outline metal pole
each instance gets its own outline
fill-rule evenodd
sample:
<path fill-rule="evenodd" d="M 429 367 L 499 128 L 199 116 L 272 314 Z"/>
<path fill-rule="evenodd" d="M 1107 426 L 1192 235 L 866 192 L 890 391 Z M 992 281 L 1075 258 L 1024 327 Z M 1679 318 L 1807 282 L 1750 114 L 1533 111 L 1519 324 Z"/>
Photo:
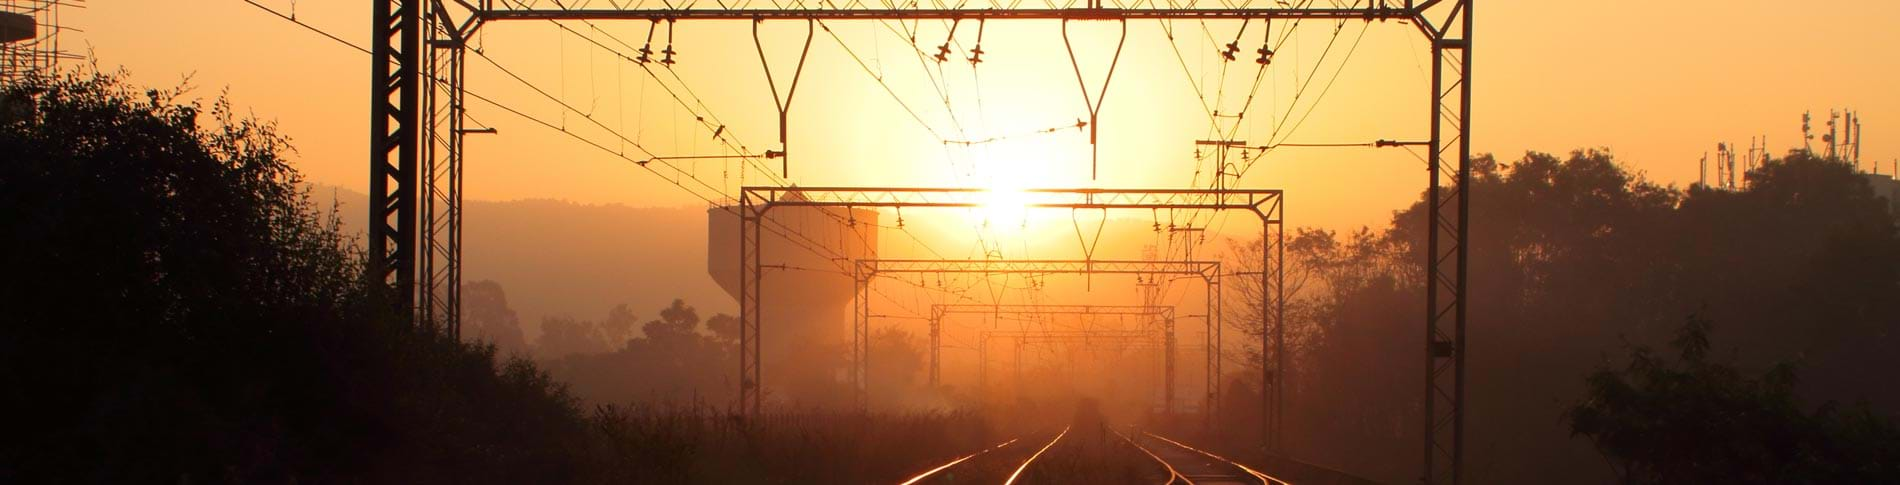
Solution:
<path fill-rule="evenodd" d="M 1426 268 L 1426 279 L 1422 282 L 1425 293 L 1425 339 L 1426 347 L 1424 403 L 1424 457 L 1422 482 L 1429 484 L 1437 483 L 1434 466 L 1437 459 L 1437 366 L 1439 349 L 1437 325 L 1439 267 L 1436 261 L 1440 229 L 1439 212 L 1440 170 L 1442 159 L 1442 95 L 1444 54 L 1441 42 L 1435 40 L 1432 45 L 1433 74 L 1431 96 L 1427 97 L 1431 104 L 1430 157 L 1428 166 L 1427 215 L 1426 227 L 1427 245 L 1423 261 Z"/>
<path fill-rule="evenodd" d="M 1163 324 L 1167 333 L 1167 347 L 1163 352 L 1163 359 L 1167 373 L 1167 377 L 1163 377 L 1163 382 L 1167 382 L 1163 388 L 1161 411 L 1170 417 L 1174 417 L 1174 314 L 1169 314 Z"/>
<path fill-rule="evenodd" d="M 941 337 L 942 315 L 934 310 L 929 321 L 930 329 L 930 360 L 929 381 L 932 387 L 940 386 L 941 382 L 940 378 L 941 360 Z"/>
<path fill-rule="evenodd" d="M 1275 344 L 1277 361 L 1276 365 L 1274 429 L 1276 433 L 1272 445 L 1276 451 L 1283 451 L 1284 439 L 1286 432 L 1284 419 L 1286 399 L 1287 377 L 1285 331 L 1286 323 L 1285 312 L 1286 302 L 1284 278 L 1286 266 L 1284 256 L 1285 247 L 1284 196 L 1279 199 L 1280 208 L 1277 220 L 1283 222 L 1275 222 L 1274 289 L 1273 301 L 1276 325 Z"/>
<path fill-rule="evenodd" d="M 868 392 L 868 360 L 870 345 L 868 299 L 863 295 L 868 291 L 871 275 L 866 272 L 862 264 L 855 265 L 854 274 L 856 289 L 853 296 L 854 317 L 853 322 L 853 364 L 852 379 L 855 389 L 857 405 L 860 410 L 868 410 L 869 401 Z"/>
<path fill-rule="evenodd" d="M 1468 260 L 1469 236 L 1469 202 L 1471 183 L 1471 133 L 1470 124 L 1472 93 L 1472 52 L 1471 45 L 1473 33 L 1472 0 L 1464 0 L 1461 58 L 1461 103 L 1459 117 L 1459 186 L 1457 272 L 1455 359 L 1456 390 L 1454 396 L 1456 403 L 1453 426 L 1454 444 L 1452 463 L 1452 483 L 1462 483 L 1462 465 L 1464 461 L 1464 400 L 1466 385 Z"/>
<path fill-rule="evenodd" d="M 371 282 L 394 311 L 410 319 L 414 318 L 416 255 L 416 167 L 418 155 L 418 73 L 426 70 L 419 59 L 421 6 L 394 0 L 373 1 L 371 118 L 369 219 L 367 268 Z"/>

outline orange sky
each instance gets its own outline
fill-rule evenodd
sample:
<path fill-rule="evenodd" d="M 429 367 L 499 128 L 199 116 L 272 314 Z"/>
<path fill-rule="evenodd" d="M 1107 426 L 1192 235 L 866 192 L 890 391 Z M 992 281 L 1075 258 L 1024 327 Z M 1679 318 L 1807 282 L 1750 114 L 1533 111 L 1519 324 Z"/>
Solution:
<path fill-rule="evenodd" d="M 1887 163 L 1900 156 L 1900 95 L 1893 87 L 1900 71 L 1899 3 L 1880 1 L 1795 2 L 1481 1 L 1476 38 L 1475 150 L 1513 157 L 1521 151 L 1608 147 L 1624 162 L 1658 180 L 1682 184 L 1695 178 L 1697 158 L 1720 142 L 1765 135 L 1777 153 L 1797 144 L 1801 111 L 1853 106 L 1867 119 L 1866 156 Z M 832 23 L 833 30 L 925 120 L 916 122 L 828 35 L 819 31 L 791 114 L 792 181 L 806 185 L 1187 186 L 1194 171 L 1192 139 L 1207 137 L 1207 120 L 1191 87 L 1197 81 L 1224 113 L 1238 110 L 1256 68 L 1252 62 L 1234 63 L 1221 83 L 1220 64 L 1199 23 L 1175 23 L 1185 74 L 1156 21 L 1130 22 L 1127 47 L 1102 111 L 1102 178 L 1089 180 L 1086 136 L 1072 129 L 971 148 L 946 148 L 924 125 L 950 139 L 975 139 L 1067 125 L 1087 116 L 1054 22 L 1017 22 L 986 26 L 983 65 L 953 62 L 941 66 L 956 124 L 934 86 L 907 41 L 876 23 Z M 91 50 L 104 66 L 125 66 L 143 84 L 170 85 L 189 72 L 199 96 L 227 90 L 238 105 L 277 122 L 298 146 L 297 165 L 315 182 L 363 190 L 366 185 L 368 58 L 237 0 L 178 2 L 96 1 L 66 14 L 68 48 Z M 542 21 L 490 24 L 480 44 L 493 58 L 661 155 L 701 155 L 723 153 L 642 71 Z M 660 207 L 699 203 L 661 177 L 473 100 L 471 116 L 502 134 L 471 138 L 466 196 L 481 199 L 551 198 Z M 1375 23 L 1306 122 L 1286 142 L 1341 142 L 1421 138 L 1429 59 L 1411 26 Z M 1330 226 L 1380 225 L 1424 184 L 1422 164 L 1401 150 L 1282 149 L 1247 176 L 1246 186 L 1288 189 L 1292 224 Z M 774 108 L 744 21 L 677 25 L 678 74 L 753 152 L 777 148 Z M 1312 21 L 1279 53 L 1239 138 L 1258 144 L 1272 131 L 1300 81 L 1318 75 L 1323 86 L 1365 23 L 1347 22 L 1337 50 L 1316 66 L 1333 24 Z M 477 59 L 470 58 L 469 88 L 618 149 L 622 145 Z M 367 43 L 368 2 L 303 2 L 295 4 L 297 17 L 358 43 Z M 1114 45 L 1115 23 L 1078 23 L 1071 26 L 1084 70 L 1094 87 Z M 765 23 L 765 42 L 778 72 L 789 73 L 804 27 L 798 22 Z M 715 186 L 737 185 L 734 164 L 706 160 L 691 168 Z M 646 34 L 644 21 L 601 24 L 636 46 Z M 925 22 L 917 42 L 928 51 L 944 40 L 945 25 Z M 1237 23 L 1209 23 L 1220 44 L 1232 39 Z M 1257 22 L 1242 42 L 1244 57 L 1260 42 Z M 1315 98 L 1310 91 L 1291 112 L 1296 120 Z M 957 34 L 966 49 L 976 37 L 967 23 Z M 289 12 L 290 0 L 259 0 Z"/>

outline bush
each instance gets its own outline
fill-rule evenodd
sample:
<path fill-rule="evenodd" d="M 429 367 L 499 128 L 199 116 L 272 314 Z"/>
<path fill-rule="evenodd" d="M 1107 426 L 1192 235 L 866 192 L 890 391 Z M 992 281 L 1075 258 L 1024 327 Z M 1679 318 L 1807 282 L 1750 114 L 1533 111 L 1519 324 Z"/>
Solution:
<path fill-rule="evenodd" d="M 497 365 L 493 350 L 404 330 L 403 318 L 369 304 L 356 243 L 310 206 L 296 172 L 282 157 L 292 149 L 270 124 L 236 116 L 222 98 L 208 107 L 178 100 L 185 89 L 140 91 L 124 84 L 121 74 L 87 72 L 28 79 L 0 88 L 0 265 L 9 273 L 0 283 L 0 305 L 7 307 L 0 330 L 0 385 L 8 438 L 0 443 L 0 482 L 306 482 L 507 483 L 572 481 L 584 468 L 587 428 L 564 389 L 525 361 Z"/>
<path fill-rule="evenodd" d="M 1845 409 L 1830 403 L 1808 413 L 1795 394 L 1795 370 L 1793 364 L 1779 364 L 1758 378 L 1729 365 L 1709 360 L 1711 323 L 1692 315 L 1671 345 L 1679 355 L 1679 363 L 1672 363 L 1642 347 L 1633 350 L 1628 366 L 1621 370 L 1604 368 L 1588 376 L 1588 396 L 1566 413 L 1573 434 L 1587 436 L 1609 460 L 1625 483 L 1893 483 L 1900 480 L 1900 431 L 1864 407 Z"/>

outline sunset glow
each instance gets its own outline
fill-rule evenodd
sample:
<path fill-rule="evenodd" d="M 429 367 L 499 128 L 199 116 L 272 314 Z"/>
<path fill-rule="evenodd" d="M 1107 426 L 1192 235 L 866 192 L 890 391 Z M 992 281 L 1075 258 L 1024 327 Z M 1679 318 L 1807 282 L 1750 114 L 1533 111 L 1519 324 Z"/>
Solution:
<path fill-rule="evenodd" d="M 0 309 L 0 383 L 12 397 L 0 483 L 781 484 L 1534 483 L 1900 483 L 1900 387 L 1891 383 L 1900 356 L 1900 48 L 1900 0 L 1721 2 L 1470 0 L 904 2 L 591 0 L 155 1 L 0 0 Z"/>

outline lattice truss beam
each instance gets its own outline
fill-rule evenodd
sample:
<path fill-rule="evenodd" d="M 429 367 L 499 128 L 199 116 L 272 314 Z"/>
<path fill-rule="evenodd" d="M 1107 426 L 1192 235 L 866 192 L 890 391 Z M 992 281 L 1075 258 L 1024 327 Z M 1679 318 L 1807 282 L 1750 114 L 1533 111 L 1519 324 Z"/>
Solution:
<path fill-rule="evenodd" d="M 979 314 L 997 316 L 1078 316 L 1083 317 L 1106 316 L 1133 316 L 1147 318 L 1150 327 L 1157 323 L 1161 327 L 1164 368 L 1163 400 L 1165 413 L 1172 414 L 1175 394 L 1175 365 L 1176 359 L 1175 306 L 1125 305 L 1000 304 L 932 304 L 928 318 L 930 348 L 929 383 L 934 386 L 940 384 L 942 337 L 942 327 L 946 317 L 959 314 Z M 1039 337 L 1057 338 L 1062 332 L 1039 332 Z M 1209 360 L 1216 358 L 1216 354 L 1208 353 Z"/>
<path fill-rule="evenodd" d="M 969 19 L 973 20 L 1312 19 L 1396 21 L 1415 27 L 1430 44 L 1434 61 L 1430 97 L 1429 186 L 1427 272 L 1424 472 L 1420 478 L 1427 483 L 1461 482 L 1466 271 L 1467 195 L 1461 188 L 1469 181 L 1472 0 L 1374 0 L 1314 7 L 1309 3 L 1257 5 L 1216 0 L 1082 0 L 1003 3 L 999 0 L 950 4 L 937 0 L 907 5 L 857 0 L 762 7 L 753 0 L 698 2 L 680 6 L 575 9 L 522 0 L 375 0 L 372 13 L 372 96 L 368 278 L 390 289 L 383 293 L 393 306 L 416 315 L 423 327 L 458 332 L 461 176 L 465 116 L 460 58 L 464 40 L 488 22 L 508 20 L 810 20 Z M 756 342 L 742 351 L 742 410 L 758 412 Z M 1265 381 L 1268 439 L 1278 440 L 1280 394 L 1271 375 Z M 756 270 L 756 251 L 758 220 L 742 217 L 742 258 Z M 1282 291 L 1278 247 L 1268 248 L 1276 263 L 1262 273 L 1262 287 Z M 742 314 L 749 308 L 754 319 L 742 321 L 742 330 L 757 331 L 757 300 L 741 298 Z M 864 200 L 839 206 L 896 207 L 904 200 Z M 1273 340 L 1280 341 L 1282 315 L 1276 303 L 1272 318 Z M 742 273 L 742 281 L 757 285 L 757 273 Z M 781 126 L 790 101 L 779 102 Z M 1091 208 L 1142 204 L 1111 203 Z M 888 194 L 899 199 L 916 194 Z M 1277 235 L 1266 244 L 1277 247 Z"/>
<path fill-rule="evenodd" d="M 1467 189 L 1471 181 L 1470 146 L 1472 0 L 1450 2 L 1443 21 L 1429 29 L 1433 63 L 1428 201 L 1426 262 L 1426 303 L 1425 438 L 1423 482 L 1430 483 L 1461 483 L 1464 450 L 1466 319 L 1469 204 Z"/>
<path fill-rule="evenodd" d="M 1233 2 L 1221 0 L 1077 0 L 1028 2 L 992 0 L 952 3 L 936 0 L 899 4 L 895 2 L 852 0 L 841 2 L 795 2 L 796 5 L 760 7 L 752 0 L 695 2 L 683 7 L 645 7 L 643 1 L 624 8 L 580 8 L 544 7 L 529 3 L 505 1 L 482 13 L 485 20 L 673 19 L 678 20 L 833 20 L 924 19 L 1026 20 L 1234 19 L 1413 20 L 1439 1 L 1422 2 L 1381 0 L 1315 7 L 1309 1 L 1296 6 L 1280 2 Z"/>
<path fill-rule="evenodd" d="M 1277 211 L 1283 191 L 1271 189 L 1132 189 L 1052 188 L 1048 189 L 1027 189 L 1010 193 L 1010 203 L 1028 208 L 1103 209 L 1247 210 L 1275 223 L 1279 222 Z M 795 187 L 746 187 L 741 197 L 752 198 L 754 204 L 771 204 L 776 206 L 966 208 L 980 208 L 995 201 L 998 193 L 989 189 L 964 188 Z"/>

